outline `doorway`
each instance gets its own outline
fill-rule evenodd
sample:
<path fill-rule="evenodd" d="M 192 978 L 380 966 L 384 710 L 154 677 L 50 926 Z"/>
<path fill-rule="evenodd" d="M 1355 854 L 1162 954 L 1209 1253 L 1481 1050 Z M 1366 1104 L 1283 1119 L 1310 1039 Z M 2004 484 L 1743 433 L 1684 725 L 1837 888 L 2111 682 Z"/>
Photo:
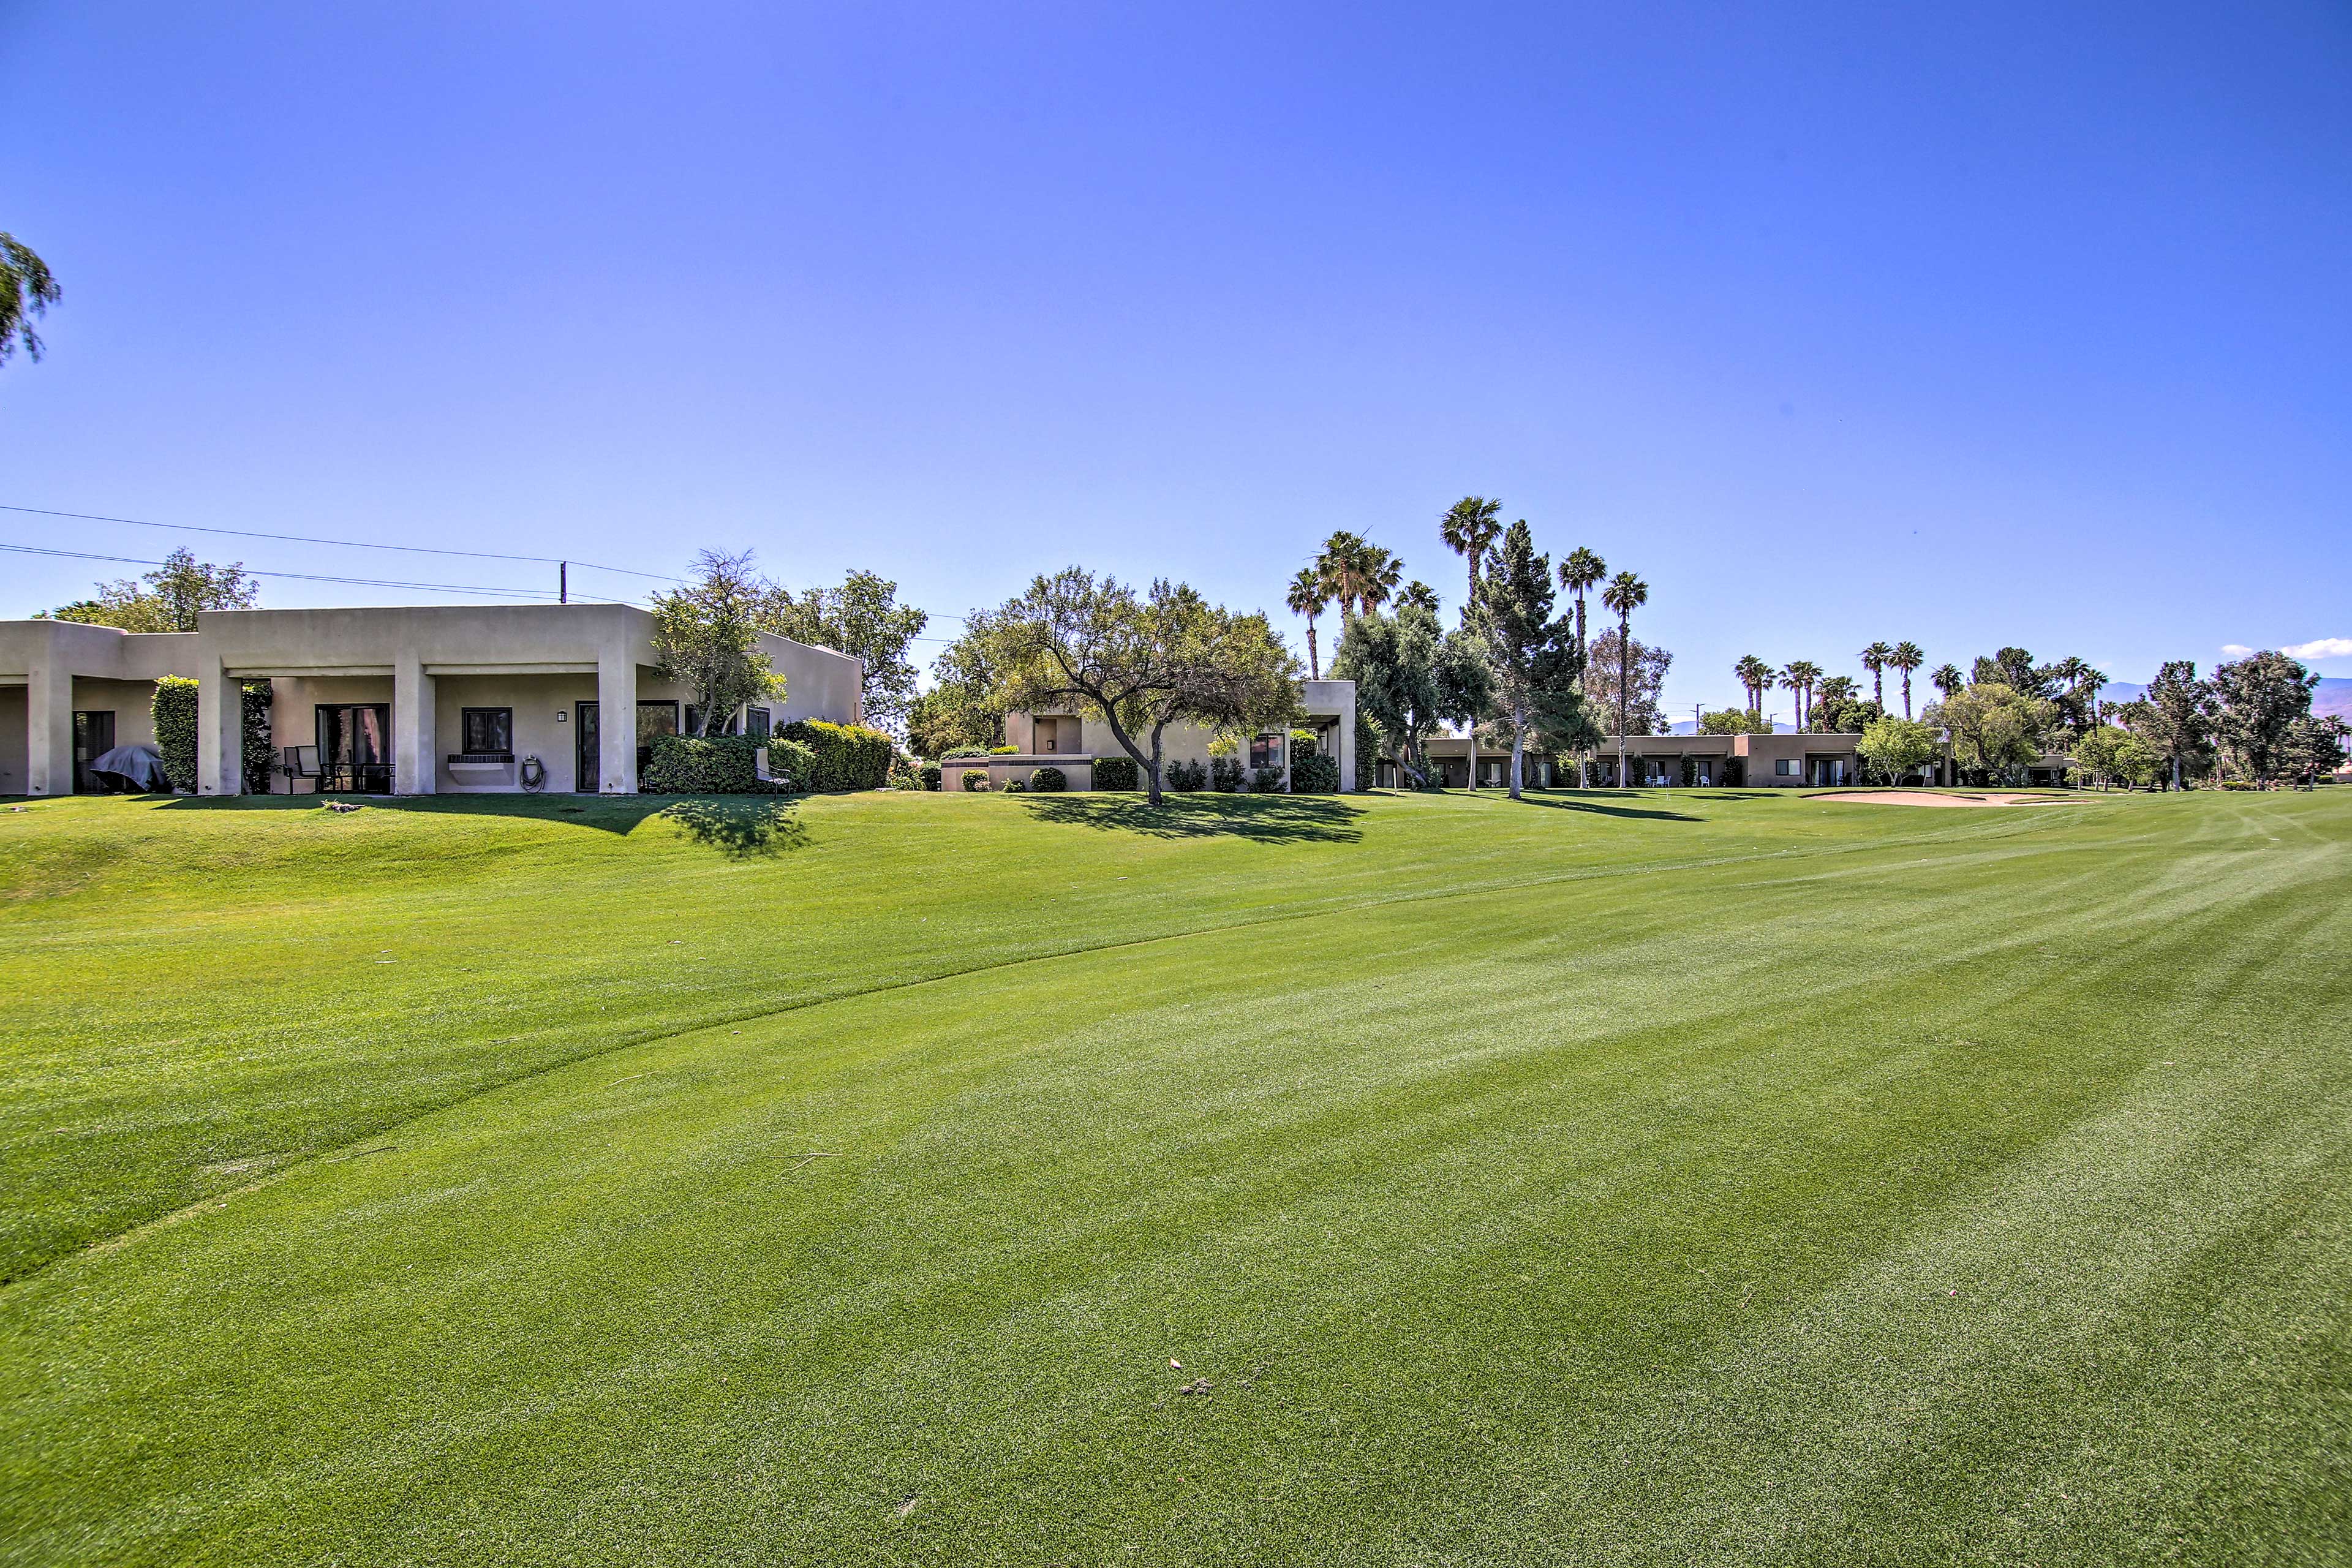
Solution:
<path fill-rule="evenodd" d="M 393 787 L 393 768 L 388 742 L 390 704 L 321 704 L 314 709 L 320 775 L 317 787 L 320 792 L 390 794 Z"/>
<path fill-rule="evenodd" d="M 599 702 L 583 700 L 575 704 L 575 793 L 597 794 L 600 790 Z"/>
<path fill-rule="evenodd" d="M 89 764 L 115 747 L 115 716 L 112 710 L 78 710 L 73 713 L 73 791 L 78 794 L 105 793 L 115 787 L 90 771 Z"/>

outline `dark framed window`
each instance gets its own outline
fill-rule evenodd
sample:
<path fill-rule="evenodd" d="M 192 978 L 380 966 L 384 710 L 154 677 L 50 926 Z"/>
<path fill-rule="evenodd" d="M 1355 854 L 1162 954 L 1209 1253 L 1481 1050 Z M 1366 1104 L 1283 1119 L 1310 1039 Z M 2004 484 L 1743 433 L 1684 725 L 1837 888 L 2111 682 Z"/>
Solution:
<path fill-rule="evenodd" d="M 1281 738 L 1273 736 L 1260 735 L 1252 739 L 1250 746 L 1250 765 L 1254 768 L 1281 765 Z"/>
<path fill-rule="evenodd" d="M 764 742 L 772 737 L 772 710 L 763 707 L 753 707 L 747 710 L 745 732 L 749 737 Z"/>
<path fill-rule="evenodd" d="M 461 709 L 461 752 L 471 755 L 511 753 L 512 749 L 512 711 L 510 708 L 467 708 Z"/>

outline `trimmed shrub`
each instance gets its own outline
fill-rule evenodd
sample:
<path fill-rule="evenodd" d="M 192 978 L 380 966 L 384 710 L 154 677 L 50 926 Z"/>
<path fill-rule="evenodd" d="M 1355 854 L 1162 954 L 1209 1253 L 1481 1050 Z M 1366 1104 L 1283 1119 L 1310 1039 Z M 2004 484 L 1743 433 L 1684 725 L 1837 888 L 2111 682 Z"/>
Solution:
<path fill-rule="evenodd" d="M 1133 791 L 1139 787 L 1139 770 L 1132 758 L 1118 756 L 1095 759 L 1092 769 L 1092 785 L 1096 791 Z"/>
<path fill-rule="evenodd" d="M 1209 775 L 1207 768 L 1201 763 L 1183 760 L 1163 767 L 1163 780 L 1168 790 L 1187 793 L 1199 792 L 1208 788 Z"/>
<path fill-rule="evenodd" d="M 1251 793 L 1268 794 L 1284 793 L 1284 770 L 1275 766 L 1261 766 L 1253 770 L 1251 776 Z"/>
<path fill-rule="evenodd" d="M 198 682 L 192 679 L 166 675 L 159 679 L 150 708 L 158 749 L 173 788 L 183 793 L 193 793 L 195 787 L 198 722 Z"/>
<path fill-rule="evenodd" d="M 1294 757 L 1291 773 L 1291 787 L 1294 794 L 1334 794 L 1339 791 L 1340 783 L 1339 766 L 1337 758 L 1318 754 Z"/>
<path fill-rule="evenodd" d="M 1040 793 L 1061 793 L 1067 789 L 1067 778 L 1064 772 L 1057 767 L 1049 765 L 1037 768 L 1029 782 L 1032 788 Z"/>
<path fill-rule="evenodd" d="M 1215 756 L 1211 759 L 1209 773 L 1209 786 L 1212 791 L 1219 793 L 1242 793 L 1244 787 L 1244 772 L 1238 761 L 1231 757 Z"/>
<path fill-rule="evenodd" d="M 989 788 L 989 774 L 985 769 L 967 769 L 962 772 L 961 777 L 961 788 L 966 792 L 986 792 Z"/>
<path fill-rule="evenodd" d="M 975 757 L 984 757 L 990 754 L 988 748 L 967 746 L 950 749 L 943 752 L 940 760 L 943 763 Z"/>
<path fill-rule="evenodd" d="M 844 793 L 881 788 L 885 784 L 896 749 L 890 737 L 881 731 L 856 725 L 839 725 L 822 721 L 799 721 L 784 727 L 781 732 L 785 739 L 808 746 L 814 754 L 814 765 L 807 787 L 820 793 Z"/>
<path fill-rule="evenodd" d="M 1010 755 L 1020 754 L 1021 749 L 1013 745 L 1007 744 L 988 748 L 987 755 Z"/>
<path fill-rule="evenodd" d="M 245 682 L 242 694 L 241 763 L 243 793 L 250 795 L 269 795 L 278 759 L 271 723 L 274 689 L 269 680 Z"/>
<path fill-rule="evenodd" d="M 660 735 L 651 740 L 649 758 L 639 777 L 640 793 L 661 795 L 741 795 L 783 793 L 788 786 L 783 783 L 761 780 L 757 774 L 757 752 L 761 743 L 752 737 Z M 770 744 L 771 773 L 787 773 L 787 768 L 779 765 L 776 746 Z"/>
<path fill-rule="evenodd" d="M 1026 793 L 1030 787 L 1025 782 L 1017 778 L 1009 778 L 1003 787 L 1005 793 Z"/>
<path fill-rule="evenodd" d="M 922 764 L 918 771 L 922 789 L 930 792 L 940 792 L 942 787 L 942 770 L 938 763 L 927 763 Z"/>

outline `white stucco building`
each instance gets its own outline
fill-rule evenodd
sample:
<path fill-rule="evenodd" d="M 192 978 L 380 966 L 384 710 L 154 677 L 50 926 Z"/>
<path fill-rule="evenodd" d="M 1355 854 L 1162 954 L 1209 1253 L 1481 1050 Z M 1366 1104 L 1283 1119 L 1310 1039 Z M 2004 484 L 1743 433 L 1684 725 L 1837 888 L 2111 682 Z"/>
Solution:
<path fill-rule="evenodd" d="M 690 694 L 656 675 L 650 612 L 617 604 L 204 611 L 193 634 L 134 634 L 54 621 L 0 622 L 0 794 L 63 795 L 75 790 L 77 764 L 110 746 L 153 741 L 149 710 L 156 680 L 170 674 L 199 680 L 197 794 L 241 794 L 241 683 L 269 680 L 277 788 L 339 787 L 402 795 L 521 790 L 530 763 L 546 792 L 635 794 L 642 744 L 691 724 Z M 728 728 L 754 734 L 802 718 L 858 722 L 864 671 L 859 659 L 765 634 L 761 646 L 787 686 L 782 700 L 726 717 Z"/>

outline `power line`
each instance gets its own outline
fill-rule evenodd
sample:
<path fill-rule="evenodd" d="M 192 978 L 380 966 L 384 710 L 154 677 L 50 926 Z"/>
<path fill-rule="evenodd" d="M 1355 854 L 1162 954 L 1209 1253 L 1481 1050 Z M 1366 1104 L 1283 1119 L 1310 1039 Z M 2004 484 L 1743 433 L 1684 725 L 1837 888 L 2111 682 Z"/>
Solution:
<path fill-rule="evenodd" d="M 557 599 L 555 591 L 470 584 L 455 584 L 374 579 L 253 569 L 243 569 L 251 576 L 352 585 L 454 593 L 479 593 L 550 601 Z M 168 563 L 152 560 L 1 543 L 0 551 L 43 556 L 159 567 Z M 585 595 L 600 598 L 600 602 L 624 604 L 632 602 Z"/>
<path fill-rule="evenodd" d="M 189 531 L 240 537 L 427 554 L 546 564 L 562 564 L 568 559 L 414 546 L 183 524 L 168 524 L 124 518 L 0 504 L 0 510 L 84 521 L 96 521 L 175 531 Z M 677 577 L 570 559 L 569 563 L 601 571 L 674 583 L 685 581 Z"/>

